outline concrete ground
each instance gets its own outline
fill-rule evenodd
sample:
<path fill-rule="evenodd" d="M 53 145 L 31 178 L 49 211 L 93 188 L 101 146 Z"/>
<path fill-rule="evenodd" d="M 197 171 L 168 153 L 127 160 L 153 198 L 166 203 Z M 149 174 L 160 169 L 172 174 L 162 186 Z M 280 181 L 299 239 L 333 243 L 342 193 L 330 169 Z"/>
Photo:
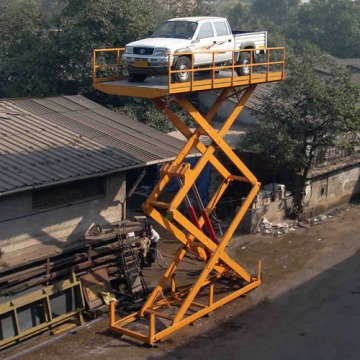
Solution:
<path fill-rule="evenodd" d="M 177 332 L 153 348 L 146 348 L 128 339 L 109 334 L 107 318 L 86 325 L 60 337 L 44 338 L 1 353 L 0 359 L 52 359 L 129 359 L 265 359 L 269 360 L 306 359 L 342 359 L 360 359 L 360 344 L 358 337 L 360 318 L 360 205 L 352 205 L 339 209 L 324 221 L 307 229 L 301 229 L 278 238 L 258 236 L 235 237 L 228 248 L 229 253 L 250 272 L 255 272 L 258 259 L 263 261 L 263 282 L 261 286 L 217 310 L 210 317 L 201 319 Z M 199 264 L 195 259 L 186 258 L 187 264 L 183 270 L 182 281 L 190 280 L 196 275 Z M 160 249 L 165 261 L 169 260 L 177 244 L 164 236 Z M 148 281 L 161 275 L 164 271 L 157 263 L 146 275 Z"/>

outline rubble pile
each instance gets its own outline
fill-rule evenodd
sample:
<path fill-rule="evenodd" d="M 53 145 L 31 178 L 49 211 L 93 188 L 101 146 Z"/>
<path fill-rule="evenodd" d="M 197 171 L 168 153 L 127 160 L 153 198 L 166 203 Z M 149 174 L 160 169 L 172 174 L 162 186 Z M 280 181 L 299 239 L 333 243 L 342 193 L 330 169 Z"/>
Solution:
<path fill-rule="evenodd" d="M 265 218 L 263 218 L 260 223 L 258 232 L 259 232 L 263 235 L 280 236 L 285 234 L 291 231 L 294 231 L 296 226 L 293 221 L 288 221 L 280 223 L 275 224 L 270 222 Z"/>
<path fill-rule="evenodd" d="M 279 223 L 273 223 L 269 221 L 265 218 L 262 219 L 259 225 L 257 232 L 262 235 L 266 235 L 273 236 L 277 237 L 296 230 L 298 228 L 308 228 L 313 225 L 316 225 L 321 222 L 327 220 L 328 217 L 332 217 L 332 215 L 325 215 L 323 214 L 310 219 L 308 223 L 301 222 L 296 220 L 287 220 L 283 222 Z"/>
<path fill-rule="evenodd" d="M 311 225 L 316 225 L 320 222 L 325 221 L 328 217 L 332 217 L 332 215 L 328 215 L 328 216 L 323 214 L 318 216 L 317 216 L 313 218 L 309 221 Z"/>

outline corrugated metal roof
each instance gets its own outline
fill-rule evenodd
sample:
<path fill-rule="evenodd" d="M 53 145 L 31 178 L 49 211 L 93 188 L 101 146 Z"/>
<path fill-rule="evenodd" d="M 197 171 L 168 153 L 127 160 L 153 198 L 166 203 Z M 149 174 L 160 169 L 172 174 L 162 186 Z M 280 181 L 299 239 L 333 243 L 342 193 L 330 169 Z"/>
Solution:
<path fill-rule="evenodd" d="M 276 83 L 266 83 L 262 84 L 258 84 L 255 90 L 251 96 L 248 100 L 246 104 L 246 107 L 250 108 L 253 110 L 257 111 L 261 111 L 262 105 L 263 107 L 264 98 L 273 92 L 274 86 L 276 86 Z"/>
<path fill-rule="evenodd" d="M 65 181 L 69 181 L 84 177 L 104 174 L 153 163 L 161 162 L 176 156 L 183 145 L 182 141 L 177 140 L 146 125 L 137 122 L 128 117 L 112 111 L 82 96 L 77 95 L 48 98 L 5 100 L 0 101 L 0 194 Z"/>

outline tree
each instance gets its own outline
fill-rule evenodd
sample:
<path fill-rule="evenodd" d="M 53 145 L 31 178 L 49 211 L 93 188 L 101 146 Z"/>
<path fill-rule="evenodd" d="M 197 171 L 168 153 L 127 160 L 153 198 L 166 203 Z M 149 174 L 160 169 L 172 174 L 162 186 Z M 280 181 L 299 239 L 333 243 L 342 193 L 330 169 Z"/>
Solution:
<path fill-rule="evenodd" d="M 250 5 L 245 4 L 238 0 L 227 0 L 229 1 L 222 2 L 217 6 L 215 11 L 218 16 L 222 16 L 227 18 L 232 28 L 238 30 L 264 30 L 265 28 L 261 23 L 257 15 L 251 11 Z"/>
<path fill-rule="evenodd" d="M 248 133 L 241 148 L 255 151 L 262 155 L 274 172 L 278 172 L 282 167 L 300 174 L 300 186 L 295 198 L 296 202 L 296 207 L 301 215 L 304 206 L 303 199 L 305 184 L 317 150 L 335 145 L 339 145 L 338 140 L 340 135 L 349 132 L 360 132 L 360 117 L 358 106 L 360 99 L 360 89 L 352 80 L 347 70 L 336 65 L 327 55 L 322 54 L 308 47 L 300 49 L 300 54 L 288 58 L 290 76 L 284 81 L 280 82 L 269 96 L 264 99 L 258 124 L 252 132 Z M 315 72 L 314 68 L 321 66 L 333 75 L 325 79 Z"/>
<path fill-rule="evenodd" d="M 296 19 L 289 23 L 285 32 L 286 35 L 297 41 L 302 40 L 306 40 L 316 45 L 321 49 L 335 56 L 343 58 L 360 57 L 360 2 L 349 0 L 312 0 L 311 2 L 303 4 L 299 9 Z"/>
<path fill-rule="evenodd" d="M 252 11 L 259 16 L 268 18 L 271 21 L 278 26 L 281 26 L 291 18 L 293 14 L 297 11 L 300 4 L 300 0 L 253 0 L 251 7 Z"/>
<path fill-rule="evenodd" d="M 202 1 L 183 0 L 179 1 L 169 0 L 156 6 L 147 0 L 124 0 L 120 1 L 104 0 L 72 0 L 51 2 L 47 0 L 0 0 L 0 19 L 3 26 L 0 30 L 0 40 L 2 47 L 0 54 L 0 97 L 46 96 L 53 95 L 82 93 L 102 104 L 127 114 L 164 132 L 173 130 L 171 125 L 164 116 L 155 109 L 147 100 L 108 96 L 95 91 L 92 86 L 92 49 L 125 45 L 128 42 L 145 36 L 152 31 L 165 19 L 176 16 L 181 9 L 182 15 L 206 15 L 211 13 L 209 5 Z M 174 109 L 186 123 L 189 119 L 177 109 Z"/>
<path fill-rule="evenodd" d="M 2 25 L 0 31 L 0 41 L 1 45 L 0 60 L 0 96 L 4 97 L 37 96 L 52 93 L 56 75 L 56 70 L 53 65 L 54 57 L 52 50 L 52 44 L 49 37 L 49 31 L 46 17 L 35 0 L 15 0 L 11 2 L 0 0 L 0 20 Z"/>

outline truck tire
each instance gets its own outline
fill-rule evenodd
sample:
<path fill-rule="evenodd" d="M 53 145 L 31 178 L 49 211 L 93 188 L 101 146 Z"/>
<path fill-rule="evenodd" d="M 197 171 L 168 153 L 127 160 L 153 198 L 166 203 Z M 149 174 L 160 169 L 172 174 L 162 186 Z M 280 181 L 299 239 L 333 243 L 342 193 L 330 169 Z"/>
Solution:
<path fill-rule="evenodd" d="M 241 67 L 237 67 L 236 70 L 238 76 L 245 76 L 250 75 L 251 69 L 250 63 L 251 63 L 250 53 L 248 52 L 241 52 L 238 60 L 237 65 L 247 65 L 248 63 L 248 66 Z"/>
<path fill-rule="evenodd" d="M 141 82 L 145 80 L 147 76 L 147 74 L 143 74 L 133 73 L 130 72 L 129 74 L 128 81 L 131 82 Z"/>
<path fill-rule="evenodd" d="M 189 82 L 191 78 L 191 72 L 189 71 L 184 71 L 191 68 L 191 62 L 189 58 L 184 56 L 181 56 L 177 61 L 174 67 L 174 70 L 183 70 L 182 72 L 174 73 L 172 74 L 172 78 L 174 82 L 180 83 Z"/>

